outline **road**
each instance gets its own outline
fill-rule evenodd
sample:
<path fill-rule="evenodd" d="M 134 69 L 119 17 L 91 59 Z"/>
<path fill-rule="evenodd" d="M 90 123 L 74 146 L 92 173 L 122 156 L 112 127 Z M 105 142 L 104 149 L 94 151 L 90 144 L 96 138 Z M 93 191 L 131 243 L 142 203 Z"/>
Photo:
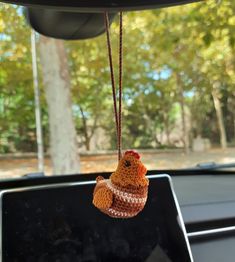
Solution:
<path fill-rule="evenodd" d="M 235 162 L 235 148 L 230 148 L 225 150 L 217 149 L 210 150 L 206 152 L 199 152 L 189 153 L 187 156 L 183 153 L 177 152 L 163 153 L 165 152 L 147 153 L 143 153 L 141 159 L 148 169 L 170 169 L 190 167 L 195 165 L 201 162 L 210 162 L 212 161 L 220 163 L 226 163 Z M 33 158 L 27 158 L 25 159 L 0 159 L 0 178 L 7 178 L 18 177 L 28 173 L 37 172 L 37 159 Z M 117 157 L 114 155 L 102 155 L 98 156 L 81 156 L 81 169 L 82 173 L 96 172 L 109 171 L 114 171 L 117 164 Z M 51 175 L 52 173 L 51 163 L 49 159 L 45 159 L 45 171 L 46 175 Z"/>

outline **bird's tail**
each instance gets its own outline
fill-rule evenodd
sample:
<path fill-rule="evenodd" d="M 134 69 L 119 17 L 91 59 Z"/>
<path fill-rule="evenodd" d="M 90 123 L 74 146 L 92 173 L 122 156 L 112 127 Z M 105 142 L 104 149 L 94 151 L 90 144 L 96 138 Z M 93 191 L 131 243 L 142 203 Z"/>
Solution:
<path fill-rule="evenodd" d="M 104 180 L 104 177 L 100 176 L 99 175 L 96 179 L 96 181 L 97 183 L 102 180 Z"/>

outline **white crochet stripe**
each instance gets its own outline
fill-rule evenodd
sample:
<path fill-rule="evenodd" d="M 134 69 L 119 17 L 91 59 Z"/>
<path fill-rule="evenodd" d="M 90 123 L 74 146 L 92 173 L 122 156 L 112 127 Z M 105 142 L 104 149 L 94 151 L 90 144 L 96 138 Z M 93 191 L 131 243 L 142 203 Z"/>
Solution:
<path fill-rule="evenodd" d="M 109 208 L 108 211 L 109 212 L 113 215 L 115 216 L 124 217 L 130 217 L 136 215 L 136 213 L 132 213 L 126 212 L 116 211 L 115 209 Z"/>
<path fill-rule="evenodd" d="M 133 203 L 139 204 L 146 203 L 147 197 L 139 197 L 131 193 L 124 192 L 116 188 L 115 187 L 110 180 L 102 180 L 98 182 L 105 182 L 108 187 L 114 194 L 123 199 L 124 202 Z"/>

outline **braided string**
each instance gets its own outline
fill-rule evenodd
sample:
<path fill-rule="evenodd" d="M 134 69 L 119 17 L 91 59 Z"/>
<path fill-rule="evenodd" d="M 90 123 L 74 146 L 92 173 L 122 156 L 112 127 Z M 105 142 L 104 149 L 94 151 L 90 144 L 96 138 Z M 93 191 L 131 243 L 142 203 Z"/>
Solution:
<path fill-rule="evenodd" d="M 110 71 L 111 82 L 112 88 L 113 101 L 115 120 L 116 125 L 116 129 L 117 135 L 116 133 L 117 139 L 117 143 L 118 141 L 118 129 L 119 131 L 118 124 L 118 118 L 116 98 L 116 87 L 114 73 L 112 55 L 112 49 L 111 45 L 110 36 L 109 26 L 110 26 L 108 14 L 109 13 L 105 12 L 104 16 L 106 31 L 107 42 L 108 52 L 109 61 Z M 118 144 L 117 145 L 118 147 Z"/>
<path fill-rule="evenodd" d="M 106 29 L 106 33 L 108 52 L 109 59 L 110 73 L 112 89 L 113 99 L 114 112 L 115 118 L 116 128 L 117 144 L 118 154 L 118 158 L 120 161 L 122 154 L 122 75 L 123 53 L 123 31 L 122 12 L 120 12 L 120 19 L 119 24 L 120 30 L 119 35 L 120 33 L 119 44 L 119 112 L 117 109 L 116 85 L 115 81 L 113 65 L 112 48 L 111 49 L 110 33 L 109 26 L 110 26 L 108 14 L 106 11 L 104 14 L 105 25 Z"/>
<path fill-rule="evenodd" d="M 122 72 L 123 60 L 123 44 L 122 46 L 123 40 L 123 25 L 122 12 L 120 12 L 119 31 L 120 29 L 119 36 L 120 36 L 119 41 L 119 110 L 118 133 L 118 148 L 119 160 L 121 159 L 122 151 L 121 153 L 122 145 L 122 76 L 123 70 Z"/>

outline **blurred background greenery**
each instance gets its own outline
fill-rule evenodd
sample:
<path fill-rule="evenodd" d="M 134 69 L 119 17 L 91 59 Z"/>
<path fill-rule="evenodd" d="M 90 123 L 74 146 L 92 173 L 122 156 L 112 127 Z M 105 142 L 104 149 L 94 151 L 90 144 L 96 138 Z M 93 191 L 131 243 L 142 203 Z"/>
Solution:
<path fill-rule="evenodd" d="M 124 15 L 124 46 L 123 143 L 125 148 L 164 148 L 191 147 L 194 139 L 199 136 L 208 139 L 212 145 L 225 147 L 235 145 L 235 1 L 224 0 L 219 2 L 211 1 L 159 10 L 129 13 Z M 37 152 L 34 109 L 34 98 L 32 72 L 30 38 L 30 29 L 25 19 L 21 8 L 0 3 L 0 153 L 29 152 Z M 115 129 L 112 104 L 109 69 L 108 65 L 105 35 L 90 40 L 76 41 L 69 41 L 65 43 L 71 75 L 73 112 L 79 143 L 79 147 L 85 150 L 114 149 L 116 145 L 115 138 Z M 49 135 L 48 112 L 42 80 L 41 68 L 39 68 L 41 94 L 42 118 L 45 150 L 49 150 Z M 118 64 L 118 18 L 112 26 L 112 37 L 115 63 Z"/>

